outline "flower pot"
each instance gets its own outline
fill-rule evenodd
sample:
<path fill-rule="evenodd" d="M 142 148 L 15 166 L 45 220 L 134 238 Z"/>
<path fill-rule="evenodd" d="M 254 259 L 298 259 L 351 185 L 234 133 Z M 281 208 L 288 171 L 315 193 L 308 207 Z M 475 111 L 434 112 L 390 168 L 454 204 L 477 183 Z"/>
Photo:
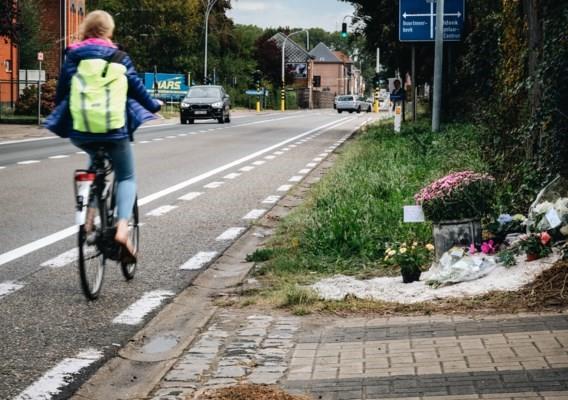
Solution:
<path fill-rule="evenodd" d="M 415 281 L 419 281 L 419 279 L 421 275 L 421 270 L 417 267 L 401 267 L 401 274 L 403 279 L 403 283 L 410 283 Z"/>
<path fill-rule="evenodd" d="M 466 247 L 473 243 L 477 246 L 481 245 L 482 241 L 482 231 L 480 219 L 464 219 L 460 220 L 450 220 L 440 221 L 433 224 L 433 231 L 435 250 L 436 261 L 438 261 L 444 253 L 454 246 L 458 245 Z"/>
<path fill-rule="evenodd" d="M 526 256 L 526 261 L 529 262 L 534 261 L 540 258 L 538 254 L 534 253 L 527 253 Z"/>

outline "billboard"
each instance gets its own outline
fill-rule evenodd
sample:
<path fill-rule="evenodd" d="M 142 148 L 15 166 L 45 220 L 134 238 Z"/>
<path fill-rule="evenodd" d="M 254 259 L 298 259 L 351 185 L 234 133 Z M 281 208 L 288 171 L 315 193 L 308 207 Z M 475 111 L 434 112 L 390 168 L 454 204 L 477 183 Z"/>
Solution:
<path fill-rule="evenodd" d="M 287 74 L 291 74 L 294 78 L 307 78 L 307 64 L 305 63 L 289 63 L 287 64 L 286 65 L 286 72 Z"/>
<path fill-rule="evenodd" d="M 145 87 L 148 92 L 152 97 L 167 100 L 174 98 L 183 98 L 189 89 L 189 87 L 186 82 L 186 76 L 183 74 L 157 73 L 144 73 L 143 76 Z"/>

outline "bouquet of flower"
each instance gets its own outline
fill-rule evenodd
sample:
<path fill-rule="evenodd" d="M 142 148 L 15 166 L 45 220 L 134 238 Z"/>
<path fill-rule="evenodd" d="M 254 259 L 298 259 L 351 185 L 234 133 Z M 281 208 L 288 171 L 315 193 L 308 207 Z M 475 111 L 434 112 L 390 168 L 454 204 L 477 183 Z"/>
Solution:
<path fill-rule="evenodd" d="M 421 272 L 421 267 L 430 261 L 435 247 L 431 244 L 421 245 L 415 242 L 410 245 L 403 243 L 399 244 L 397 243 L 387 246 L 385 252 L 384 261 L 388 264 L 398 266 L 401 268 L 401 273 L 403 277 L 403 282 L 408 283 L 419 279 Z"/>
<path fill-rule="evenodd" d="M 487 229 L 492 238 L 494 238 L 496 242 L 501 243 L 503 242 L 508 234 L 518 233 L 522 233 L 526 232 L 526 217 L 521 214 L 517 214 L 513 216 L 509 214 L 501 214 L 495 221 L 488 224 Z"/>
<path fill-rule="evenodd" d="M 415 200 L 417 204 L 422 205 L 425 216 L 429 219 L 436 222 L 444 220 L 453 220 L 473 218 L 479 218 L 490 212 L 493 203 L 495 179 L 491 176 L 487 174 L 476 173 L 471 170 L 453 173 L 435 181 L 423 188 L 420 192 L 415 195 Z"/>
<path fill-rule="evenodd" d="M 527 260 L 530 261 L 540 258 L 548 256 L 552 251 L 552 243 L 551 236 L 547 232 L 543 232 L 538 234 L 534 233 L 529 234 L 521 236 L 518 245 L 521 250 L 524 250 L 527 255 Z"/>

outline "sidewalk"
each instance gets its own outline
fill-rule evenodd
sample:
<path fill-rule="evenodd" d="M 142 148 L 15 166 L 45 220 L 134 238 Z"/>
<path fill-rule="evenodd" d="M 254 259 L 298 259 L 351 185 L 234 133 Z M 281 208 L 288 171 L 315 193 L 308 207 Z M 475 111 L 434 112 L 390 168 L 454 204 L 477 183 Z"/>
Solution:
<path fill-rule="evenodd" d="M 395 398 L 407 400 L 430 399 L 448 400 L 475 399 L 568 399 L 568 315 L 506 315 L 475 318 L 451 316 L 367 318 L 295 317 L 280 315 L 257 314 L 253 311 L 225 310 L 217 314 L 206 329 L 163 378 L 150 399 L 157 400 L 189 399 L 201 388 L 239 383 L 278 384 L 292 393 L 308 393 L 315 399 L 336 400 L 359 399 L 386 399 Z"/>

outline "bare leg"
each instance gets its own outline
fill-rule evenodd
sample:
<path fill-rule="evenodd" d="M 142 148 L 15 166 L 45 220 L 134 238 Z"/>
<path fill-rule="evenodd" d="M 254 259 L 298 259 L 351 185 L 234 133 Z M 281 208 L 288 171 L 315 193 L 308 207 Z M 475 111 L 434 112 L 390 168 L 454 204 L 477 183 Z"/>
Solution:
<path fill-rule="evenodd" d="M 134 247 L 129 238 L 128 220 L 124 219 L 120 219 L 117 223 L 116 228 L 115 241 L 122 246 L 122 258 L 123 262 L 130 263 L 135 263 L 137 258 Z"/>

